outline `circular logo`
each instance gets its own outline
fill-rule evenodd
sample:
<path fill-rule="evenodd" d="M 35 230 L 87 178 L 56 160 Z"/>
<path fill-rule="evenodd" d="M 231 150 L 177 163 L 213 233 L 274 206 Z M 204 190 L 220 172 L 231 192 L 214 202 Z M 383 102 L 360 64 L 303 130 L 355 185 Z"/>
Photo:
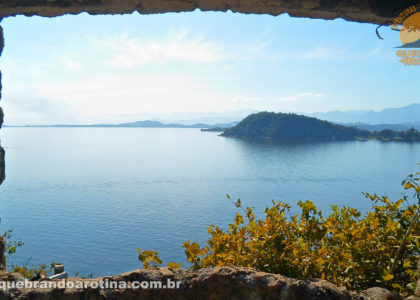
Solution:
<path fill-rule="evenodd" d="M 408 17 L 404 20 L 400 27 L 400 37 L 401 41 L 405 48 L 406 47 L 415 48 L 419 48 L 420 46 L 420 12 L 416 12 Z"/>

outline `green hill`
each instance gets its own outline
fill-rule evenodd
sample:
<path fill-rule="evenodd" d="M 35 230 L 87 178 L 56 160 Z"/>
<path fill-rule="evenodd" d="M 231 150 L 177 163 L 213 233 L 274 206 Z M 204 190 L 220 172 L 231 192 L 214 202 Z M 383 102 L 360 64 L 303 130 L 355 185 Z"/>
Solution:
<path fill-rule="evenodd" d="M 367 138 L 371 136 L 370 132 L 366 130 L 362 130 L 355 127 L 350 127 L 336 124 L 326 121 L 320 120 L 316 118 L 293 114 L 266 112 L 260 112 L 248 116 L 235 126 L 224 131 L 221 136 L 232 137 L 267 139 L 298 140 L 350 140 L 358 138 Z"/>

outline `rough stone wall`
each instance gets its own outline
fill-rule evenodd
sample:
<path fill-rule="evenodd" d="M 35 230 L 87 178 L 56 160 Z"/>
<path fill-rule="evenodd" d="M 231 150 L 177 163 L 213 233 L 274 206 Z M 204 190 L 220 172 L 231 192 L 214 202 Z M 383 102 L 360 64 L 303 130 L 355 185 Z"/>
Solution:
<path fill-rule="evenodd" d="M 418 4 L 418 0 L 0 0 L 0 17 L 22 14 L 26 15 L 57 16 L 70 13 L 74 14 L 82 12 L 88 12 L 92 14 L 116 14 L 131 13 L 135 11 L 142 13 L 156 13 L 190 11 L 197 9 L 205 11 L 225 11 L 230 10 L 234 12 L 277 15 L 285 13 L 299 17 L 322 18 L 327 19 L 342 18 L 353 21 L 381 24 L 390 24 L 397 15 L 409 6 Z"/>
<path fill-rule="evenodd" d="M 112 277 L 105 277 L 106 279 L 119 282 L 148 281 L 160 281 L 165 285 L 168 279 L 181 282 L 180 288 L 176 289 L 101 289 L 97 288 L 79 289 L 75 288 L 63 289 L 36 289 L 0 291 L 0 300 L 12 299 L 21 300 L 41 300 L 64 299 L 68 300 L 131 299 L 138 299 L 149 300 L 153 299 L 184 300 L 188 299 L 213 300 L 225 299 L 230 300 L 264 299 L 291 300 L 303 299 L 310 300 L 383 300 L 402 299 L 399 296 L 381 288 L 373 288 L 359 293 L 349 292 L 344 288 L 340 288 L 326 281 L 318 279 L 310 280 L 301 280 L 291 279 L 280 275 L 261 272 L 248 268 L 223 267 L 212 269 L 201 269 L 197 271 L 189 271 L 182 269 L 175 269 L 163 268 L 156 270 L 137 270 Z M 6 273 L 0 276 L 0 280 L 24 280 L 19 274 Z M 84 280 L 85 281 L 99 281 L 103 278 Z M 67 281 L 76 281 L 81 279 L 71 278 Z"/>
<path fill-rule="evenodd" d="M 0 185 L 1 185 L 5 178 L 5 153 L 4 149 L 0 146 Z"/>
<path fill-rule="evenodd" d="M 5 177 L 5 152 L 3 148 L 1 146 L 1 139 L 0 141 L 0 184 L 4 181 Z M 0 27 L 0 55 L 1 55 L 4 45 L 3 30 L 1 26 Z M 0 129 L 1 129 L 3 122 L 4 115 L 3 112 L 2 108 L 0 106 Z M 2 86 L 1 82 L 2 76 L 0 70 L 0 99 L 1 101 L 2 93 L 1 95 Z"/>
<path fill-rule="evenodd" d="M 5 246 L 6 248 L 5 242 L 2 236 L 0 236 L 0 271 L 5 269 L 5 260 L 4 256 Z"/>

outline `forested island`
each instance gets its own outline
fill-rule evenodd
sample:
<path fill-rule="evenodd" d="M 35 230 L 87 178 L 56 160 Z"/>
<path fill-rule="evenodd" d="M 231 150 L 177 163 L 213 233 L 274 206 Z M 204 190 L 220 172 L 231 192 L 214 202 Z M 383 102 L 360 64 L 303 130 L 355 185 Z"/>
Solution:
<path fill-rule="evenodd" d="M 385 141 L 402 141 L 411 142 L 420 141 L 420 132 L 413 128 L 405 131 L 397 131 L 386 129 L 379 131 L 373 131 L 363 130 L 353 126 L 347 126 L 341 125 L 311 117 L 290 113 L 259 112 L 248 116 L 235 126 L 225 130 L 221 135 L 227 137 L 249 138 L 256 139 L 296 140 L 358 140 L 377 139 Z"/>

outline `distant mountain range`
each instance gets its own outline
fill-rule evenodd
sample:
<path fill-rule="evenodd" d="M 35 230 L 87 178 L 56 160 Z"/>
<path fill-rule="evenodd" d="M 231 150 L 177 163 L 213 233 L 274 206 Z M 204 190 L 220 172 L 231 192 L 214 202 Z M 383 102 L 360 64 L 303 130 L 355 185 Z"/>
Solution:
<path fill-rule="evenodd" d="M 151 120 L 160 122 L 166 124 L 176 124 L 191 125 L 203 123 L 206 124 L 225 124 L 241 120 L 247 116 L 258 111 L 246 109 L 247 110 L 234 110 L 223 112 L 185 112 L 163 113 L 144 113 L 136 114 L 135 120 Z M 132 114 L 130 117 L 131 118 L 135 117 Z M 125 122 L 124 120 L 120 122 Z"/>
<path fill-rule="evenodd" d="M 180 124 L 176 124 L 174 123 L 168 124 L 157 121 L 146 120 L 144 121 L 139 121 L 127 123 L 113 124 L 98 124 L 76 125 L 67 124 L 45 125 L 34 125 L 14 126 L 10 126 L 6 125 L 3 127 L 52 127 L 59 128 L 68 127 L 72 128 L 99 127 L 121 127 L 144 128 L 210 128 L 217 127 L 228 128 L 234 126 L 239 122 L 235 122 L 216 124 L 211 124 L 199 123 L 190 125 Z"/>
<path fill-rule="evenodd" d="M 414 103 L 407 106 L 396 108 L 389 108 L 378 111 L 368 110 L 346 111 L 334 111 L 323 113 L 317 113 L 305 114 L 305 115 L 314 117 L 336 123 L 362 123 L 374 125 L 385 124 L 404 124 L 408 126 L 417 124 L 420 125 L 420 103 Z"/>
<path fill-rule="evenodd" d="M 147 120 L 145 121 L 139 121 L 128 123 L 123 123 L 115 125 L 108 125 L 111 127 L 130 127 L 153 128 L 206 128 L 221 127 L 226 128 L 231 127 L 237 124 L 239 122 L 221 123 L 213 124 L 199 123 L 188 125 L 184 124 L 170 123 L 171 124 L 164 123 L 157 121 L 153 121 Z"/>
<path fill-rule="evenodd" d="M 420 122 L 416 122 L 414 123 L 393 124 L 375 124 L 375 125 L 363 123 L 342 123 L 342 125 L 351 126 L 357 127 L 357 128 L 365 130 L 374 131 L 380 131 L 386 129 L 390 129 L 396 131 L 405 131 L 413 127 L 417 130 L 420 130 Z"/>

